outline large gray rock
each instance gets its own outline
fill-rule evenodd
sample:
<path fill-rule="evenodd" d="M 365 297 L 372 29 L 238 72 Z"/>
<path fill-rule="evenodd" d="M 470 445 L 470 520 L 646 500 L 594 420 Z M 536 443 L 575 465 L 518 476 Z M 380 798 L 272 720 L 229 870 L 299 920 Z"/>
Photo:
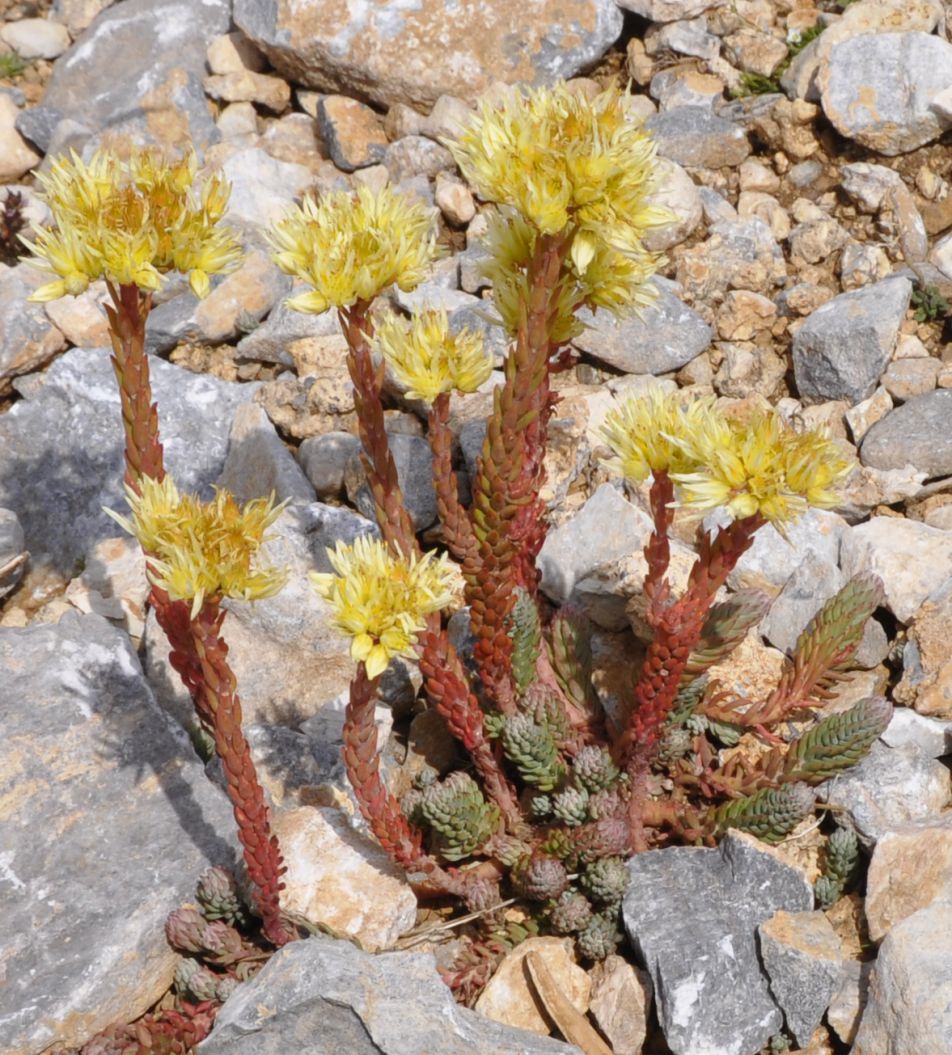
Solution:
<path fill-rule="evenodd" d="M 244 502 L 273 495 L 276 501 L 293 501 L 312 503 L 315 499 L 315 492 L 294 456 L 278 435 L 263 409 L 259 405 L 247 404 L 238 408 L 230 431 L 224 467 L 218 484 L 233 494 L 239 501 Z"/>
<path fill-rule="evenodd" d="M 940 389 L 914 398 L 891 411 L 871 426 L 865 435 L 860 452 L 861 463 L 879 469 L 900 469 L 910 464 L 931 478 L 952 475 L 952 390 Z"/>
<path fill-rule="evenodd" d="M 421 953 L 389 952 L 371 956 L 349 943 L 317 936 L 290 944 L 273 956 L 253 980 L 239 987 L 219 1012 L 213 1032 L 198 1048 L 200 1055 L 337 1055 L 436 1055 L 578 1055 L 575 1047 L 496 1023 L 456 1004 L 437 973 L 433 956 Z"/>
<path fill-rule="evenodd" d="M 928 757 L 913 743 L 890 749 L 877 741 L 863 761 L 818 787 L 819 799 L 843 810 L 863 845 L 871 849 L 887 831 L 901 825 L 937 814 L 948 805 L 952 794 L 949 770 L 940 762 Z"/>
<path fill-rule="evenodd" d="M 396 433 L 390 433 L 389 443 L 405 505 L 411 517 L 415 530 L 420 531 L 434 523 L 437 518 L 437 502 L 432 477 L 432 453 L 428 442 L 419 436 Z M 353 452 L 345 474 L 344 483 L 350 500 L 365 517 L 375 518 L 374 500 L 367 482 L 359 450 Z"/>
<path fill-rule="evenodd" d="M 56 1043 L 72 1050 L 115 1019 L 127 1021 L 146 1011 L 168 988 L 177 958 L 166 942 L 163 927 L 167 914 L 192 896 L 197 876 L 210 864 L 234 866 L 234 822 L 229 802 L 206 778 L 186 736 L 158 709 L 127 636 L 98 616 L 69 613 L 56 625 L 0 631 L 0 713 L 4 717 L 0 744 L 0 798 L 5 804 L 0 841 L 0 881 L 4 920 L 0 945 L 4 982 L 0 987 L 0 1049 L 19 1055 L 37 1055 Z"/>
<path fill-rule="evenodd" d="M 635 13 L 653 22 L 665 23 L 689 19 L 724 4 L 726 0 L 618 0 L 619 6 Z"/>
<path fill-rule="evenodd" d="M 74 349 L 53 363 L 36 395 L 15 404 L 7 414 L 0 416 L 0 448 L 5 452 L 0 467 L 0 504 L 18 513 L 34 565 L 52 566 L 62 574 L 71 574 L 78 558 L 97 541 L 116 535 L 116 525 L 102 510 L 103 505 L 121 512 L 127 512 L 122 487 L 124 442 L 118 392 L 109 357 L 104 349 Z M 182 491 L 207 491 L 222 470 L 229 427 L 237 407 L 251 401 L 259 385 L 226 383 L 207 375 L 197 375 L 155 358 L 150 365 L 167 467 Z"/>
<path fill-rule="evenodd" d="M 50 320 L 42 304 L 28 303 L 26 298 L 46 279 L 41 273 L 26 265 L 10 267 L 0 263 L 0 394 L 8 394 L 11 380 L 17 376 L 41 369 L 66 346 L 64 335 Z"/>
<path fill-rule="evenodd" d="M 494 81 L 544 83 L 572 76 L 596 62 L 619 36 L 623 17 L 613 0 L 543 0 L 531 8 L 466 0 L 448 8 L 442 0 L 424 0 L 409 7 L 401 0 L 393 0 L 357 8 L 341 0 L 303 0 L 294 4 L 265 0 L 235 0 L 233 17 L 240 28 L 261 48 L 280 72 L 297 83 L 321 90 L 357 94 L 388 107 L 399 101 L 428 110 L 443 93 L 473 101 Z"/>
<path fill-rule="evenodd" d="M 25 549 L 25 536 L 18 517 L 12 510 L 0 508 L 0 599 L 13 589 L 22 577 L 27 557 Z"/>
<path fill-rule="evenodd" d="M 894 277 L 833 298 L 812 313 L 793 338 L 793 366 L 798 393 L 805 402 L 814 403 L 843 399 L 854 405 L 872 394 L 889 362 L 912 292 L 912 285 L 906 278 Z"/>
<path fill-rule="evenodd" d="M 659 155 L 686 167 L 707 168 L 736 167 L 750 155 L 750 145 L 743 128 L 713 113 L 709 106 L 683 106 L 670 109 L 648 118 L 644 125 L 656 142 Z"/>
<path fill-rule="evenodd" d="M 757 927 L 780 909 L 795 913 L 813 908 L 813 890 L 803 874 L 782 861 L 777 854 L 749 836 L 730 831 L 718 848 L 670 847 L 637 855 L 629 863 L 630 881 L 623 905 L 623 920 L 629 937 L 652 977 L 660 1022 L 669 1048 L 677 1055 L 754 1055 L 781 1026 L 783 1018 L 759 961 L 756 937 Z"/>
<path fill-rule="evenodd" d="M 64 120 L 80 122 L 92 133 L 139 137 L 176 149 L 189 140 L 200 150 L 219 139 L 203 90 L 206 50 L 213 38 L 229 30 L 231 5 L 228 0 L 129 0 L 103 11 L 55 65 L 41 105 L 23 113 L 18 122 L 21 132 L 46 152 L 50 147 L 57 125 Z"/>
<path fill-rule="evenodd" d="M 643 313 L 642 319 L 632 315 L 620 319 L 606 311 L 594 313 L 583 308 L 578 317 L 587 328 L 571 342 L 578 349 L 597 361 L 626 373 L 637 374 L 661 374 L 680 369 L 710 346 L 713 336 L 712 330 L 697 313 L 682 302 L 676 294 L 677 284 L 659 276 L 652 279 L 659 290 L 657 301 Z"/>
<path fill-rule="evenodd" d="M 952 84 L 952 45 L 939 37 L 922 32 L 860 34 L 837 43 L 821 66 L 817 78 L 824 114 L 841 134 L 881 154 L 893 156 L 913 150 L 938 138 L 952 123 L 931 105 L 937 95 Z"/>
<path fill-rule="evenodd" d="M 868 1000 L 852 1051 L 854 1055 L 946 1055 L 952 1048 L 952 943 L 948 940 L 952 929 L 952 904 L 943 901 L 920 910 L 892 929 L 881 946 L 869 983 Z"/>

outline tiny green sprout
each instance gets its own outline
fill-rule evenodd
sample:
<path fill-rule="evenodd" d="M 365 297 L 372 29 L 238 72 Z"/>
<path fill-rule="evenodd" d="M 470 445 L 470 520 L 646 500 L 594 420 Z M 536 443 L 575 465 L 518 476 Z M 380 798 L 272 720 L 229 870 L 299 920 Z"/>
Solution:
<path fill-rule="evenodd" d="M 779 75 L 768 77 L 760 74 L 749 72 L 742 72 L 740 78 L 740 83 L 730 92 L 734 98 L 743 98 L 757 95 L 774 94 L 780 92 Z"/>
<path fill-rule="evenodd" d="M 11 52 L 13 51 L 0 54 L 0 79 L 14 78 L 23 73 L 27 66 L 27 62 L 16 52 Z"/>
<path fill-rule="evenodd" d="M 941 293 L 937 287 L 931 285 L 918 287 L 913 292 L 911 298 L 911 304 L 915 311 L 914 317 L 917 322 L 922 323 L 936 320 L 949 314 L 952 309 L 952 305 Z"/>

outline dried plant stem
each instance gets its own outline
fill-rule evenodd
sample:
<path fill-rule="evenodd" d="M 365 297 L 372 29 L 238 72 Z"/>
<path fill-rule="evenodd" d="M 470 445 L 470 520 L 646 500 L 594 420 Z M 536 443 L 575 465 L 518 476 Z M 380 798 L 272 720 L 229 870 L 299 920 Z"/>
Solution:
<path fill-rule="evenodd" d="M 216 600 L 208 599 L 193 621 L 187 601 L 170 599 L 165 591 L 153 585 L 149 596 L 158 621 L 171 645 L 170 661 L 189 692 L 201 724 L 214 741 L 217 753 L 222 762 L 250 877 L 256 888 L 256 898 L 267 938 L 279 947 L 295 936 L 281 920 L 279 900 L 280 878 L 284 868 L 276 837 L 271 833 L 267 809 L 241 725 L 241 712 L 234 675 L 227 661 L 227 648 L 219 632 L 224 615 Z M 150 297 L 133 286 L 108 286 L 114 304 L 106 306 L 113 349 L 112 363 L 119 388 L 125 439 L 125 484 L 138 494 L 143 476 L 159 481 L 165 478 L 163 450 L 159 437 L 157 408 L 152 396 L 148 355 L 145 351 L 145 325 L 151 305 Z"/>
<path fill-rule="evenodd" d="M 535 559 L 544 539 L 544 509 L 538 496 L 544 481 L 543 460 L 546 448 L 547 426 L 553 403 L 549 383 L 551 353 L 555 350 L 550 336 L 567 236 L 540 236 L 528 269 L 528 295 L 514 345 L 506 361 L 504 384 L 497 388 L 473 488 L 472 525 L 478 544 L 477 558 L 465 560 L 464 567 L 477 660 L 483 685 L 502 713 L 514 714 L 516 707 L 511 670 L 512 643 L 509 634 L 509 623 L 518 585 L 535 597 L 538 581 Z"/>
<path fill-rule="evenodd" d="M 360 437 L 363 448 L 362 460 L 374 503 L 377 522 L 385 540 L 396 554 L 410 557 L 420 553 L 412 520 L 404 502 L 385 427 L 385 420 L 381 396 L 385 369 L 383 362 L 374 367 L 369 341 L 373 329 L 368 314 L 370 304 L 360 301 L 351 308 L 340 310 L 340 321 L 349 347 L 347 365 L 354 388 L 354 399 Z"/>

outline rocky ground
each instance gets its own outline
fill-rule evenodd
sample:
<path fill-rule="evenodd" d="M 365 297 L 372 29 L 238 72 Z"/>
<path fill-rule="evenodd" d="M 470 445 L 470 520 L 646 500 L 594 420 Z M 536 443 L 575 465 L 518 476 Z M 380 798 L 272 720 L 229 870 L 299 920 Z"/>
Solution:
<path fill-rule="evenodd" d="M 952 152 L 952 3 L 922 0 L 548 0 L 530 6 L 498 2 L 349 5 L 340 0 L 52 0 L 0 0 L 0 181 L 22 197 L 29 221 L 45 219 L 32 182 L 52 156 L 133 136 L 178 147 L 187 139 L 233 182 L 230 221 L 244 231 L 248 258 L 200 304 L 183 283 L 169 282 L 148 324 L 155 387 L 169 467 L 181 486 L 291 499 L 271 555 L 300 572 L 276 599 L 232 606 L 225 627 L 254 750 L 289 864 L 287 905 L 360 940 L 364 948 L 320 938 L 289 946 L 227 1001 L 202 1055 L 284 1052 L 566 1052 L 551 1014 L 529 990 L 524 959 L 536 951 L 576 1008 L 596 1023 L 616 1054 L 753 1055 L 762 1050 L 865 1055 L 940 1055 L 952 1050 L 952 657 Z M 597 463 L 595 429 L 618 395 L 653 384 L 715 393 L 725 401 L 776 405 L 787 418 L 828 426 L 857 460 L 837 513 L 810 513 L 784 539 L 766 528 L 729 585 L 758 586 L 775 598 L 769 614 L 720 676 L 753 692 L 770 685 L 807 618 L 852 574 L 871 569 L 884 580 L 887 603 L 868 627 L 858 664 L 828 708 L 884 692 L 898 705 L 890 728 L 865 763 L 824 790 L 824 801 L 861 838 L 866 880 L 825 912 L 813 907 L 820 833 L 808 824 L 776 851 L 734 834 L 715 849 L 669 848 L 635 858 L 624 917 L 631 947 L 588 972 L 573 962 L 568 939 L 532 938 L 508 957 L 472 1012 L 455 1006 L 432 967 L 441 951 L 405 882 L 360 828 L 337 754 L 351 661 L 303 573 L 326 566 L 322 548 L 371 529 L 340 332 L 334 318 L 293 315 L 281 305 L 291 283 L 270 261 L 259 231 L 303 193 L 391 182 L 436 206 L 450 256 L 415 293 L 394 295 L 396 308 L 445 305 L 456 325 L 479 325 L 481 208 L 442 145 L 482 93 L 562 76 L 584 93 L 630 77 L 632 120 L 646 120 L 664 162 L 657 196 L 678 218 L 649 243 L 668 254 L 657 303 L 641 320 L 591 319 L 561 390 L 548 466 L 553 531 L 540 558 L 548 595 L 584 604 L 598 626 L 597 654 L 606 701 L 623 689 L 637 645 L 638 552 L 646 534 L 642 495 L 625 495 Z M 121 432 L 98 287 L 76 300 L 27 304 L 40 278 L 8 249 L 0 268 L 0 815 L 0 1053 L 71 1052 L 107 1023 L 140 1016 L 169 989 L 176 958 L 162 934 L 165 915 L 192 896 L 199 872 L 235 859 L 229 806 L 188 742 L 189 706 L 152 615 L 137 549 L 101 511 L 120 507 Z M 447 769 L 454 753 L 445 733 L 415 702 L 416 672 L 399 664 L 388 675 L 378 717 L 389 778 L 398 793 L 424 763 Z M 395 457 L 416 525 L 426 538 L 437 520 L 422 422 L 414 408 L 394 401 L 388 415 Z M 472 469 L 490 396 L 483 392 L 454 404 L 461 470 Z"/>

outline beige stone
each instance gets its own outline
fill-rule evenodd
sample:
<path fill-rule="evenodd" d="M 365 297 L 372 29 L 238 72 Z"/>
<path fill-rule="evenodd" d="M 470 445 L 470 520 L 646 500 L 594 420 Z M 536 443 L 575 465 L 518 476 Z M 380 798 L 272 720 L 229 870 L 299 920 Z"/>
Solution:
<path fill-rule="evenodd" d="M 286 811 L 276 811 L 272 821 L 287 867 L 281 901 L 284 908 L 359 940 L 364 949 L 372 952 L 388 948 L 415 924 L 417 901 L 402 872 L 379 845 L 354 830 L 346 817 L 335 809 L 302 806 Z"/>
<path fill-rule="evenodd" d="M 952 814 L 926 821 L 908 824 L 888 832 L 878 840 L 869 866 L 865 907 L 870 937 L 878 943 L 897 924 L 919 910 L 939 900 L 952 900 Z"/>
<path fill-rule="evenodd" d="M 476 1003 L 475 1010 L 493 1020 L 546 1036 L 550 1035 L 551 1029 L 542 1004 L 530 982 L 524 961 L 527 954 L 533 951 L 541 958 L 556 982 L 576 1009 L 583 1015 L 588 1010 L 592 981 L 588 974 L 574 962 L 572 938 L 536 937 L 524 941 L 505 957 Z"/>
<path fill-rule="evenodd" d="M 632 966 L 621 956 L 611 955 L 591 968 L 592 986 L 590 1004 L 590 1011 L 601 1032 L 609 1039 L 614 1055 L 641 1055 L 647 1033 L 647 1021 L 652 999 L 651 982 L 647 973 Z"/>
<path fill-rule="evenodd" d="M 729 291 L 717 314 L 717 330 L 722 339 L 730 341 L 749 341 L 759 334 L 769 330 L 777 314 L 776 305 L 771 299 L 760 294 L 745 290 Z"/>
<path fill-rule="evenodd" d="M 236 31 L 215 37 L 208 47 L 206 57 L 211 74 L 224 75 L 246 71 L 261 72 L 267 67 L 266 60 L 257 47 L 241 32 Z"/>
<path fill-rule="evenodd" d="M 79 347 L 109 347 L 109 331 L 103 305 L 109 299 L 104 282 L 95 282 L 79 297 L 64 297 L 46 304 L 45 309 L 48 316 L 70 344 Z"/>
<path fill-rule="evenodd" d="M 16 129 L 15 122 L 19 113 L 19 109 L 11 96 L 0 92 L 0 182 L 6 183 L 16 181 L 41 161 L 41 156 L 34 151 Z"/>
<path fill-rule="evenodd" d="M 464 226 L 474 217 L 476 210 L 474 198 L 468 187 L 457 177 L 440 172 L 436 178 L 434 200 L 447 222 L 455 226 Z"/>
<path fill-rule="evenodd" d="M 81 611 L 88 613 L 93 612 L 122 625 L 134 640 L 141 639 L 144 633 L 147 600 L 150 590 L 145 571 L 145 560 L 138 541 L 128 536 L 101 540 L 92 550 L 81 575 L 70 583 L 65 594 L 66 600 Z"/>
<path fill-rule="evenodd" d="M 912 704 L 919 713 L 939 718 L 952 718 L 952 654 L 948 645 L 952 637 L 952 579 L 925 600 L 916 612 L 908 633 L 909 642 L 918 652 L 918 663 L 909 670 L 896 688 L 896 700 Z M 952 534 L 938 529 L 928 529 L 936 532 L 937 539 L 952 538 Z M 943 570 L 932 567 L 933 582 Z M 921 675 L 915 668 L 921 668 Z"/>
<path fill-rule="evenodd" d="M 885 416 L 893 407 L 893 402 L 889 392 L 881 385 L 869 398 L 849 408 L 846 412 L 846 416 L 853 442 L 858 445 L 870 427 Z"/>
<path fill-rule="evenodd" d="M 935 388 L 941 367 L 940 361 L 933 358 L 910 358 L 896 360 L 890 363 L 882 379 L 882 385 L 895 400 L 902 402 L 931 391 Z"/>
<path fill-rule="evenodd" d="M 205 77 L 204 84 L 205 91 L 211 98 L 230 103 L 241 102 L 249 102 L 256 103 L 275 112 L 280 112 L 286 109 L 290 103 L 290 88 L 287 82 L 280 78 L 247 70 L 243 70 L 224 74 L 215 74 Z"/>

